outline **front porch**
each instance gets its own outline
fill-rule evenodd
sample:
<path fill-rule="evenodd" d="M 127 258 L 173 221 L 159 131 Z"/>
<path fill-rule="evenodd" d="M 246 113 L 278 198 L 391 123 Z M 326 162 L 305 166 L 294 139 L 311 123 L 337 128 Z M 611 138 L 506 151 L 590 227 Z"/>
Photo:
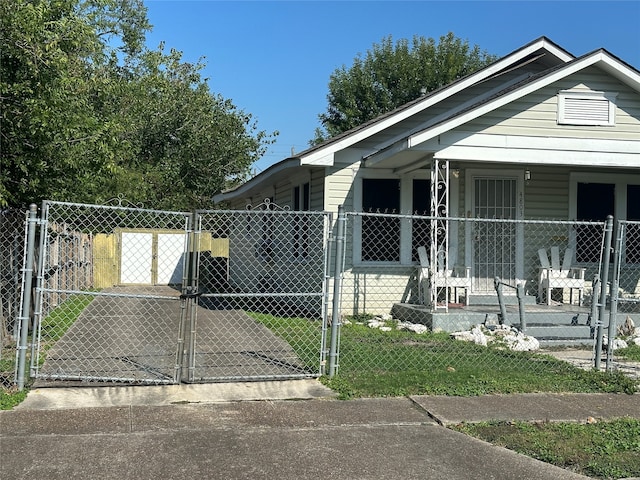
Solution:
<path fill-rule="evenodd" d="M 429 306 L 406 303 L 397 303 L 392 306 L 391 315 L 400 321 L 423 324 L 433 331 L 442 331 L 451 332 L 468 330 L 477 325 L 494 325 L 500 323 L 522 329 L 519 307 L 515 296 L 505 296 L 506 319 L 502 322 L 496 296 L 470 296 L 469 304 L 449 304 L 447 311 L 433 311 Z M 564 346 L 593 346 L 596 321 L 592 320 L 591 307 L 555 302 L 551 305 L 536 303 L 536 297 L 528 296 L 524 299 L 525 334 L 536 338 L 543 347 Z M 621 313 L 631 318 L 636 325 L 640 323 L 640 312 Z M 603 326 L 605 332 L 608 327 L 610 310 L 607 308 Z"/>

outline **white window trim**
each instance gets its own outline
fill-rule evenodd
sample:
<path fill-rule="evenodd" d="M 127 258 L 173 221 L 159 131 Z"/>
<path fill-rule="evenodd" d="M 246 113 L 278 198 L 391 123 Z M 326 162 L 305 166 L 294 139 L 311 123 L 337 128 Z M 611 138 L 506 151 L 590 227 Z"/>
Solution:
<path fill-rule="evenodd" d="M 407 214 L 412 211 L 413 195 L 413 179 L 420 179 L 429 180 L 431 176 L 428 170 L 413 171 L 405 174 L 398 174 L 389 169 L 365 170 L 360 169 L 353 181 L 353 190 L 354 198 L 353 202 L 354 212 L 362 213 L 362 196 L 363 190 L 362 179 L 396 179 L 400 181 L 400 213 Z M 353 217 L 353 266 L 410 266 L 415 265 L 411 258 L 412 236 L 408 227 L 410 220 L 406 218 L 400 218 L 400 261 L 363 261 L 361 256 L 362 250 L 362 217 L 358 215 Z M 452 190 L 451 194 L 457 198 L 458 192 L 456 181 L 455 186 L 455 192 L 453 192 L 453 182 L 450 186 Z"/>
<path fill-rule="evenodd" d="M 562 125 L 602 126 L 615 126 L 615 121 L 616 106 L 615 102 L 618 94 L 614 92 L 586 91 L 572 90 L 560 90 L 557 96 L 557 124 Z M 581 119 L 579 118 L 566 118 L 565 113 L 566 99 L 596 100 L 604 100 L 608 101 L 608 117 L 606 121 L 600 121 L 596 119 L 588 118 Z"/>

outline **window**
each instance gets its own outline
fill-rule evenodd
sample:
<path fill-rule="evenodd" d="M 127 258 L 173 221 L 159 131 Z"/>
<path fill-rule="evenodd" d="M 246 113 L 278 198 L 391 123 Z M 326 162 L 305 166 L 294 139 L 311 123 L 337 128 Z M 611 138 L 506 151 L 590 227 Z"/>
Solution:
<path fill-rule="evenodd" d="M 615 125 L 615 103 L 616 93 L 609 93 L 593 91 L 574 91 L 567 90 L 558 92 L 558 102 L 557 123 L 567 125 L 604 126 L 611 126 Z"/>
<path fill-rule="evenodd" d="M 304 214 L 294 215 L 293 236 L 293 255 L 295 259 L 303 259 L 308 257 L 309 251 L 309 216 Z M 293 194 L 292 205 L 295 212 L 310 211 L 310 185 L 308 182 L 293 188 Z"/>
<path fill-rule="evenodd" d="M 604 221 L 608 215 L 612 215 L 615 210 L 615 184 L 601 183 L 577 183 L 577 204 L 576 219 L 586 221 Z M 579 225 L 577 229 L 576 246 L 576 262 L 595 263 L 599 261 L 601 245 L 597 239 L 599 239 L 601 228 L 600 226 L 584 225 Z"/>
<path fill-rule="evenodd" d="M 355 264 L 381 262 L 403 265 L 414 265 L 419 261 L 417 251 L 419 246 L 429 247 L 431 242 L 431 222 L 429 218 L 414 218 L 410 215 L 428 217 L 431 213 L 431 182 L 428 177 L 428 171 L 423 170 L 391 178 L 391 172 L 367 171 L 365 175 L 359 176 L 354 183 L 354 211 L 363 213 L 354 218 L 353 229 L 353 259 Z"/>
<path fill-rule="evenodd" d="M 276 209 L 273 201 L 273 197 L 269 197 L 267 202 L 260 206 L 260 213 L 257 213 L 259 220 L 259 230 L 260 240 L 256 247 L 256 256 L 259 260 L 267 262 L 275 260 L 275 250 L 276 244 L 274 236 L 274 217 L 270 212 Z"/>
<path fill-rule="evenodd" d="M 638 226 L 635 224 L 629 225 L 626 232 L 625 255 L 625 260 L 627 263 L 640 264 L 640 238 Z M 627 185 L 627 220 L 632 221 L 640 221 L 640 185 Z"/>
<path fill-rule="evenodd" d="M 362 220 L 362 233 L 361 256 L 362 261 L 400 261 L 400 219 L 387 216 L 364 216 Z M 396 214 L 400 213 L 400 179 L 370 179 L 364 178 L 362 182 L 362 212 L 367 213 Z"/>
<path fill-rule="evenodd" d="M 418 179 L 414 179 L 412 183 L 413 188 L 412 197 L 412 214 L 422 216 L 430 216 L 430 210 L 431 184 L 430 180 Z M 431 234 L 430 230 L 431 226 L 431 222 L 427 219 L 414 219 L 412 223 L 412 261 L 418 261 L 418 255 L 417 250 L 419 246 L 424 246 L 429 249 Z"/>
<path fill-rule="evenodd" d="M 578 220 L 604 222 L 609 214 L 616 220 L 626 220 L 635 221 L 640 220 L 640 175 L 573 173 L 571 177 L 571 200 L 570 217 Z M 595 263 L 600 260 L 601 248 L 602 226 L 579 225 L 576 229 L 575 245 L 576 261 L 584 263 Z M 627 233 L 624 257 L 621 262 L 640 264 L 640 241 L 637 235 Z M 636 228 L 635 224 L 629 224 L 628 228 Z M 614 240 L 617 235 L 614 230 Z"/>

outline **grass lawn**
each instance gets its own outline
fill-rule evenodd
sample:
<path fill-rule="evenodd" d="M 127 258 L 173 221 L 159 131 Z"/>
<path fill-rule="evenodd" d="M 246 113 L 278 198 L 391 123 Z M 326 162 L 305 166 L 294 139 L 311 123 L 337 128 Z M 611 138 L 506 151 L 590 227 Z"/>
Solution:
<path fill-rule="evenodd" d="M 585 424 L 559 423 L 542 423 L 502 422 L 492 423 L 462 424 L 452 428 L 496 445 L 502 446 L 520 453 L 590 477 L 603 478 L 611 478 L 640 477 L 640 419 L 621 419 L 616 421 Z"/>
<path fill-rule="evenodd" d="M 46 317 L 42 320 L 41 329 L 41 340 L 39 361 L 40 365 L 44 362 L 47 350 L 71 327 L 84 309 L 93 299 L 93 295 L 73 295 L 57 307 Z M 0 410 L 10 409 L 24 400 L 28 392 L 29 385 L 28 383 L 22 391 L 18 391 L 16 386 L 7 387 L 0 387 Z M 0 372 L 12 378 L 15 367 L 15 345 L 4 349 L 0 364 Z M 27 364 L 30 360 L 30 350 L 27 350 Z"/>
<path fill-rule="evenodd" d="M 340 350 L 338 374 L 332 378 L 322 377 L 323 383 L 338 392 L 341 399 L 364 397 L 397 396 L 421 394 L 468 396 L 500 393 L 571 392 L 634 393 L 636 386 L 634 382 L 620 373 L 610 374 L 583 370 L 548 355 L 526 352 L 513 352 L 497 346 L 487 347 L 454 340 L 446 333 L 415 334 L 411 332 L 394 330 L 386 332 L 360 325 L 353 324 L 341 326 Z M 251 312 L 252 317 L 261 322 L 290 344 L 307 366 L 314 366 L 318 364 L 321 329 L 320 322 L 297 318 L 285 318 Z"/>
<path fill-rule="evenodd" d="M 341 398 L 430 394 L 463 396 L 504 393 L 559 392 L 615 392 L 634 393 L 636 386 L 634 382 L 620 373 L 609 374 L 583 370 L 545 354 L 525 352 L 513 352 L 497 346 L 484 347 L 470 343 L 453 340 L 447 333 L 435 333 L 419 334 L 403 331 L 384 332 L 359 325 L 346 325 L 341 330 L 339 368 L 337 376 L 324 380 L 327 385 L 339 392 Z"/>
<path fill-rule="evenodd" d="M 322 332 L 321 324 L 319 320 L 312 320 L 301 318 L 294 318 L 280 317 L 269 314 L 256 312 L 245 312 L 252 318 L 264 325 L 276 335 L 283 339 L 291 346 L 298 357 L 310 371 L 319 372 L 320 352 L 320 348 Z"/>
<path fill-rule="evenodd" d="M 640 362 L 640 345 L 631 345 L 628 347 L 623 349 L 615 350 L 615 354 L 628 360 Z"/>
<path fill-rule="evenodd" d="M 583 370 L 545 354 L 525 352 L 513 352 L 498 346 L 486 347 L 454 340 L 446 333 L 429 333 L 423 334 L 394 330 L 387 332 L 352 323 L 341 327 L 339 366 L 337 375 L 331 378 L 323 377 L 322 382 L 339 393 L 341 399 L 422 394 L 469 396 L 500 393 L 571 392 L 633 393 L 636 389 L 636 383 L 621 373 L 607 373 Z M 289 343 L 310 372 L 319 372 L 322 330 L 320 321 L 300 318 L 288 318 L 253 312 L 248 314 Z M 72 296 L 42 321 L 43 337 L 52 342 L 62 336 L 92 299 L 91 295 Z M 18 394 L 3 390 L 0 393 L 0 406 L 11 408 L 13 400 Z M 629 356 L 638 355 L 635 346 L 628 349 Z"/>

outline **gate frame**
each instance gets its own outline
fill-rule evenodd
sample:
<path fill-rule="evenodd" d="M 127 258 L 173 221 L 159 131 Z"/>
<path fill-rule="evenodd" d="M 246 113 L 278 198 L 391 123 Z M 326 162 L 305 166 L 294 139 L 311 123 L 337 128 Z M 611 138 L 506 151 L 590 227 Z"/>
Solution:
<path fill-rule="evenodd" d="M 25 223 L 25 235 L 34 240 L 25 242 L 25 254 L 23 276 L 25 280 L 34 277 L 27 272 L 28 258 L 37 258 L 36 284 L 33 296 L 26 296 L 25 292 L 31 292 L 31 288 L 23 280 L 24 309 L 18 323 L 21 333 L 18 340 L 16 378 L 20 371 L 25 372 L 27 362 L 26 355 L 30 307 L 34 305 L 33 313 L 31 351 L 29 375 L 34 378 L 61 380 L 113 381 L 114 385 L 135 383 L 146 384 L 179 384 L 194 378 L 196 312 L 198 307 L 197 298 L 203 294 L 198 292 L 198 287 L 199 249 L 201 239 L 200 214 L 207 211 L 185 212 L 174 212 L 122 206 L 121 202 L 115 206 L 61 202 L 45 200 L 42 204 L 41 216 L 37 219 L 37 207 L 32 205 L 33 215 Z M 178 215 L 184 218 L 184 230 L 185 238 L 183 254 L 182 283 L 180 290 L 180 317 L 175 342 L 175 361 L 173 379 L 166 381 L 155 378 L 132 379 L 115 377 L 111 378 L 71 374 L 67 376 L 43 374 L 38 365 L 41 353 L 42 331 L 42 320 L 47 312 L 43 312 L 45 293 L 89 295 L 100 297 L 116 297 L 170 299 L 177 298 L 159 295 L 137 294 L 121 294 L 110 292 L 91 292 L 82 289 L 50 288 L 45 283 L 45 269 L 49 260 L 50 208 L 56 205 L 101 210 L 118 210 Z M 299 214 L 322 215 L 322 257 L 321 287 L 318 292 L 298 294 L 305 296 L 311 295 L 320 299 L 321 331 L 318 347 L 318 374 L 293 375 L 286 378 L 317 377 L 325 374 L 327 355 L 326 344 L 327 340 L 330 269 L 329 260 L 331 254 L 333 217 L 330 212 L 305 212 L 297 212 Z M 37 251 L 35 227 L 40 226 Z M 19 388 L 24 388 L 24 377 L 21 377 Z M 187 380 L 182 370 L 187 367 Z M 247 381 L 243 376 L 239 381 Z M 283 379 L 278 375 L 274 379 Z"/>
<path fill-rule="evenodd" d="M 40 245 L 35 293 L 35 304 L 32 331 L 30 374 L 31 378 L 38 378 L 58 380 L 72 380 L 111 381 L 115 384 L 129 384 L 133 382 L 129 379 L 81 376 L 73 376 L 66 378 L 55 376 L 44 376 L 40 374 L 38 365 L 40 357 L 41 330 L 43 297 L 45 292 L 86 295 L 87 291 L 79 290 L 68 290 L 44 288 L 44 272 L 48 252 L 49 224 L 49 210 L 51 205 L 73 206 L 96 209 L 130 211 L 184 216 L 184 232 L 188 239 L 192 230 L 192 215 L 184 212 L 166 211 L 122 206 L 121 201 L 118 206 L 75 203 L 44 200 L 42 204 L 41 218 L 37 222 L 40 226 Z M 187 307 L 184 287 L 187 269 L 183 267 L 183 280 L 182 293 L 178 298 L 181 303 L 179 324 L 174 355 L 175 361 L 173 379 L 169 381 L 160 381 L 156 379 L 148 379 L 136 380 L 135 383 L 148 384 L 179 384 L 182 366 L 178 359 L 182 358 L 184 339 L 184 326 Z M 156 295 L 134 295 L 92 292 L 90 295 L 115 298 L 120 297 L 149 298 L 173 300 L 176 298 Z M 185 246 L 183 250 L 183 265 L 187 262 L 187 243 L 185 239 Z M 22 361 L 23 370 L 26 362 Z"/>
<path fill-rule="evenodd" d="M 203 215 L 220 213 L 232 215 L 242 211 L 245 215 L 248 211 L 264 207 L 264 211 L 260 209 L 260 215 L 269 215 L 280 216 L 288 214 L 319 216 L 323 217 L 322 242 L 323 246 L 322 259 L 321 287 L 318 292 L 308 293 L 282 293 L 278 294 L 266 293 L 256 293 L 226 294 L 220 296 L 227 297 L 262 297 L 285 296 L 315 297 L 320 298 L 321 329 L 320 342 L 318 346 L 318 373 L 236 377 L 213 377 L 205 379 L 211 382 L 229 381 L 278 380 L 306 378 L 316 378 L 325 374 L 326 370 L 328 352 L 326 346 L 328 335 L 328 317 L 330 269 L 329 261 L 332 250 L 331 246 L 333 242 L 332 228 L 333 224 L 333 213 L 324 211 L 291 211 L 288 206 L 283 207 L 266 198 L 263 203 L 256 205 L 247 205 L 247 210 L 196 210 L 193 214 L 193 228 L 189 250 L 192 254 L 189 270 L 190 276 L 186 290 L 183 294 L 189 301 L 189 331 L 184 334 L 188 336 L 187 361 L 187 379 L 182 381 L 186 383 L 203 383 L 195 379 L 195 367 L 196 353 L 195 337 L 197 333 L 197 325 L 198 297 L 214 298 L 218 295 L 200 292 L 200 267 L 201 241 L 203 233 L 202 226 Z"/>

